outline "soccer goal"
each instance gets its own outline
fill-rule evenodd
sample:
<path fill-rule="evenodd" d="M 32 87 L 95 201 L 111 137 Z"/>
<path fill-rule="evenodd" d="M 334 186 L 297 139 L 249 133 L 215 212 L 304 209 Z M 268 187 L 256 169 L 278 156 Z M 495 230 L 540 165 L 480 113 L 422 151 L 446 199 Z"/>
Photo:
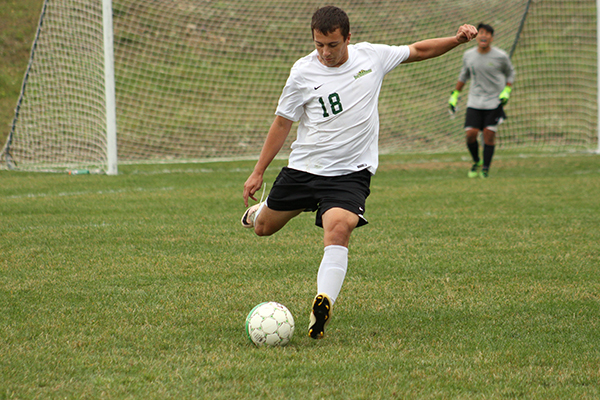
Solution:
<path fill-rule="evenodd" d="M 243 1 L 231 0 L 46 0 L 11 130 L 1 153 L 1 167 L 25 170 L 62 170 L 70 168 L 91 168 L 114 174 L 118 163 L 154 163 L 257 158 L 292 63 L 313 50 L 309 20 L 321 1 L 271 0 Z M 494 45 L 512 53 L 517 76 L 512 97 L 506 109 L 509 118 L 499 133 L 498 144 L 501 148 L 525 146 L 595 150 L 598 146 L 596 0 L 489 0 L 478 2 L 445 0 L 431 1 L 336 1 L 350 15 L 352 43 L 367 41 L 374 43 L 405 44 L 432 37 L 453 35 L 460 24 L 486 22 L 496 29 Z M 455 151 L 465 148 L 462 125 L 467 91 L 463 91 L 456 119 L 447 112 L 447 99 L 456 82 L 463 52 L 474 44 L 461 47 L 437 59 L 401 66 L 386 77 L 380 99 L 380 146 L 382 153 Z M 288 149 L 294 134 L 283 148 Z"/>

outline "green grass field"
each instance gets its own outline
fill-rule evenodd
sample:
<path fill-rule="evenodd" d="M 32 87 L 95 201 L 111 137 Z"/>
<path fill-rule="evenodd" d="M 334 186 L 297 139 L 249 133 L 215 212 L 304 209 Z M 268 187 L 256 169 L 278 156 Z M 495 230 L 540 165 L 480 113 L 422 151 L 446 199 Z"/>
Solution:
<path fill-rule="evenodd" d="M 316 272 L 322 253 L 322 231 L 313 225 L 314 214 L 302 214 L 274 237 L 260 238 L 240 227 L 242 185 L 254 164 L 250 162 L 140 166 L 120 166 L 119 176 L 18 173 L 0 170 L 0 399 L 83 398 L 321 399 L 456 398 L 592 399 L 600 397 L 600 320 L 600 156 L 589 154 L 499 152 L 489 180 L 468 180 L 466 153 L 383 157 L 367 205 L 368 226 L 356 230 L 351 241 L 349 271 L 324 340 L 314 341 L 305 336 L 310 302 L 316 291 Z M 292 343 L 286 348 L 254 348 L 244 334 L 244 320 L 254 305 L 267 300 L 282 302 L 294 313 L 297 326 Z M 268 172 L 269 184 L 284 162 L 277 160 Z"/>

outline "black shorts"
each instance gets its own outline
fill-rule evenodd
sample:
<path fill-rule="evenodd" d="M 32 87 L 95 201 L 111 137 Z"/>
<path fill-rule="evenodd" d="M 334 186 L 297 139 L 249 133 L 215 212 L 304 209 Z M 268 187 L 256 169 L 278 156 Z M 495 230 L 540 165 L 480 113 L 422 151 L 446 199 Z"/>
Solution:
<path fill-rule="evenodd" d="M 289 168 L 285 166 L 276 179 L 267 198 L 267 206 L 271 209 L 277 211 L 291 211 L 300 209 L 311 212 L 317 211 L 315 225 L 322 227 L 322 216 L 324 212 L 332 208 L 337 207 L 353 212 L 359 216 L 358 227 L 368 223 L 364 216 L 366 199 L 370 193 L 370 186 L 371 174 L 367 169 L 345 175 L 339 176 L 320 176 Z"/>
<path fill-rule="evenodd" d="M 485 128 L 492 128 L 492 131 L 507 118 L 504 112 L 502 105 L 499 105 L 497 109 L 488 110 L 484 110 L 471 108 L 467 108 L 465 121 L 464 125 L 465 129 L 474 128 L 482 131 Z"/>

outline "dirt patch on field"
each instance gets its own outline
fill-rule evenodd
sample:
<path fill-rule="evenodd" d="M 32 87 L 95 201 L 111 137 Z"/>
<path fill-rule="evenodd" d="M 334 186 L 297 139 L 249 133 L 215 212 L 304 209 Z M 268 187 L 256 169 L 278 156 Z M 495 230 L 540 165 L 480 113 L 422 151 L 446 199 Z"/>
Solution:
<path fill-rule="evenodd" d="M 451 168 L 455 169 L 466 168 L 471 164 L 467 162 L 457 161 L 452 162 L 432 161 L 425 161 L 423 162 L 414 162 L 404 163 L 390 164 L 380 164 L 378 169 L 382 171 L 407 170 L 441 170 Z"/>
<path fill-rule="evenodd" d="M 463 169 L 468 168 L 472 165 L 471 161 L 460 161 L 452 160 L 454 161 L 432 160 L 424 160 L 422 161 L 396 163 L 386 163 L 384 162 L 380 164 L 378 170 L 383 171 L 406 170 L 404 171 L 413 170 L 433 170 L 456 169 Z M 501 167 L 516 167 L 521 161 L 518 159 L 510 159 L 506 160 L 498 159 L 494 159 L 492 163 L 492 167 L 500 168 Z"/>

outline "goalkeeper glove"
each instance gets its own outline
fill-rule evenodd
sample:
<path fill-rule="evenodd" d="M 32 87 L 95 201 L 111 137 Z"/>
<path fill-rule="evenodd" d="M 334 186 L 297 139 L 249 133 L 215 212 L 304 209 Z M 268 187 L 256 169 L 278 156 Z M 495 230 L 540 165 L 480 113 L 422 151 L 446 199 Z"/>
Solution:
<path fill-rule="evenodd" d="M 457 90 L 454 90 L 451 94 L 451 95 L 448 102 L 451 112 L 454 113 L 456 112 L 456 107 L 458 100 L 459 94 L 461 93 Z"/>
<path fill-rule="evenodd" d="M 512 89 L 511 86 L 505 86 L 505 87 L 500 94 L 499 97 L 500 100 L 502 105 L 503 105 L 507 104 L 508 100 L 509 100 Z"/>

